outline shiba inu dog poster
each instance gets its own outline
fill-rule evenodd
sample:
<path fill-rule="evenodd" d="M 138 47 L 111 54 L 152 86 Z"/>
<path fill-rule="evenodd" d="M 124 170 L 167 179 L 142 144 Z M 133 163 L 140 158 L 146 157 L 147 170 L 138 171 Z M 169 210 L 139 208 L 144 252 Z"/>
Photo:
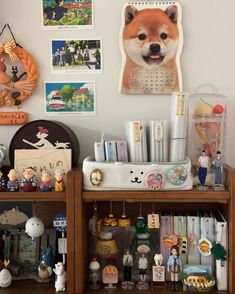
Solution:
<path fill-rule="evenodd" d="M 183 40 L 183 36 L 181 24 L 182 13 L 181 6 L 176 1 L 169 1 L 165 2 L 161 1 L 129 2 L 124 5 L 122 13 L 122 25 L 120 33 L 120 45 L 123 59 L 120 81 L 120 92 L 123 94 L 169 94 L 178 91 L 182 91 L 182 78 L 180 64 L 180 57 L 182 49 Z"/>

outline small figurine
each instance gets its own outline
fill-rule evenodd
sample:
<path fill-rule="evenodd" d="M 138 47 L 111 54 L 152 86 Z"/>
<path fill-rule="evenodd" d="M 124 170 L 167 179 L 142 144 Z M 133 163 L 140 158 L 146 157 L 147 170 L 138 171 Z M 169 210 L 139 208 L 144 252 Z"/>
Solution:
<path fill-rule="evenodd" d="M 199 158 L 197 163 L 198 169 L 198 177 L 201 185 L 204 189 L 207 188 L 205 185 L 206 178 L 209 164 L 209 158 L 206 154 L 206 150 L 203 149 L 201 152 L 201 156 Z"/>
<path fill-rule="evenodd" d="M 97 283 L 99 279 L 99 273 L 100 265 L 95 256 L 90 263 L 89 265 L 90 275 L 90 279 L 92 283 L 90 286 L 91 289 L 98 289 L 100 287 Z"/>
<path fill-rule="evenodd" d="M 149 287 L 147 282 L 146 281 L 147 273 L 148 261 L 144 253 L 142 253 L 138 261 L 138 265 L 140 277 L 140 281 L 137 283 L 136 287 L 139 289 L 148 289 Z"/>
<path fill-rule="evenodd" d="M 132 256 L 129 251 L 130 250 L 126 250 L 126 252 L 123 256 L 124 274 L 124 282 L 122 282 L 122 288 L 125 289 L 132 289 L 134 287 L 134 283 L 131 281 L 132 273 L 133 260 Z"/>
<path fill-rule="evenodd" d="M 7 268 L 5 268 L 1 270 L 0 273 L 0 287 L 2 288 L 6 288 L 10 286 L 12 282 L 12 276 L 10 272 Z"/>
<path fill-rule="evenodd" d="M 10 192 L 18 192 L 19 190 L 19 182 L 18 177 L 19 179 L 17 171 L 15 169 L 11 169 L 8 174 L 9 175 L 7 175 L 9 179 L 7 183 L 7 191 Z"/>
<path fill-rule="evenodd" d="M 112 288 L 116 288 L 116 284 L 118 283 L 118 268 L 117 270 L 116 266 L 110 264 L 110 265 L 105 266 L 102 272 L 102 281 L 105 285 L 106 284 L 105 288 L 112 289 Z"/>
<path fill-rule="evenodd" d="M 215 188 L 219 187 L 223 188 L 224 187 L 223 182 L 223 178 L 222 180 L 223 174 L 223 160 L 221 156 L 221 152 L 219 151 L 216 152 L 216 157 L 213 162 L 212 164 L 212 168 L 214 168 L 215 174 Z"/>
<path fill-rule="evenodd" d="M 62 291 L 66 291 L 66 280 L 67 282 L 66 272 L 64 268 L 64 264 L 61 262 L 57 262 L 59 263 L 55 264 L 55 269 L 53 269 L 53 270 L 57 277 L 55 282 L 55 286 L 56 292 Z"/>
<path fill-rule="evenodd" d="M 2 270 L 0 272 L 0 287 L 2 288 L 6 288 L 10 286 L 12 282 L 12 276 L 10 272 L 7 268 L 10 262 L 9 260 L 4 260 L 1 265 L 2 265 Z"/>
<path fill-rule="evenodd" d="M 0 192 L 4 192 L 5 191 L 6 183 L 5 179 L 3 178 L 3 174 L 0 170 Z"/>
<path fill-rule="evenodd" d="M 60 192 L 64 190 L 64 178 L 63 178 L 65 174 L 64 169 L 60 168 L 59 168 L 57 169 L 56 169 L 54 173 L 55 183 L 55 190 L 56 192 Z"/>
<path fill-rule="evenodd" d="M 161 283 L 158 282 L 165 282 L 165 266 L 163 264 L 163 255 L 161 254 L 156 254 L 154 255 L 154 259 L 155 265 L 153 267 L 153 283 L 154 281 L 156 285 Z"/>
<path fill-rule="evenodd" d="M 45 280 L 49 279 L 52 275 L 53 271 L 52 273 L 52 268 L 42 263 L 40 263 L 40 265 L 38 267 L 38 277 L 43 280 Z"/>
<path fill-rule="evenodd" d="M 170 250 L 171 254 L 168 259 L 167 266 L 167 271 L 171 273 L 171 281 L 173 282 L 172 286 L 172 290 L 175 291 L 178 289 L 177 284 L 179 280 L 179 276 L 182 271 L 182 263 L 179 257 L 179 249 L 177 245 L 173 245 Z"/>
<path fill-rule="evenodd" d="M 23 191 L 26 192 L 32 192 L 36 191 L 37 184 L 36 173 L 33 167 L 28 167 L 23 170 L 23 178 L 20 182 L 22 188 L 23 186 Z"/>
<path fill-rule="evenodd" d="M 50 172 L 44 169 L 42 172 L 41 176 L 40 191 L 44 192 L 48 192 L 52 191 L 52 185 L 51 180 L 52 176 L 51 176 Z"/>

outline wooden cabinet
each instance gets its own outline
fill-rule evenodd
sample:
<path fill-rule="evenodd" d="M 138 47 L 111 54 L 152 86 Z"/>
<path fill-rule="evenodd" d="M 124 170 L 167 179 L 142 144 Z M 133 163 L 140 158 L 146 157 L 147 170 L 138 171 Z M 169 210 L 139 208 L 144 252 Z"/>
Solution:
<path fill-rule="evenodd" d="M 34 202 L 38 203 L 37 208 L 37 216 L 41 217 L 41 214 L 45 215 L 47 219 L 48 215 L 52 224 L 51 215 L 58 209 L 64 208 L 64 211 L 66 211 L 67 219 L 67 272 L 68 279 L 67 284 L 67 293 L 74 293 L 75 277 L 74 258 L 75 254 L 74 239 L 75 234 L 74 233 L 75 224 L 74 209 L 74 183 L 75 173 L 74 171 L 70 171 L 67 176 L 67 186 L 64 192 L 29 192 L 0 192 L 0 202 L 19 201 L 30 202 Z M 22 280 L 20 281 L 13 281 L 11 287 L 6 289 L 1 289 L 1 294 L 8 293 L 18 293 L 20 292 L 25 293 L 30 291 L 30 289 L 36 293 L 55 293 L 54 283 L 39 283 L 32 281 Z M 40 206 L 43 211 L 45 212 L 40 211 Z"/>
<path fill-rule="evenodd" d="M 105 209 L 105 203 L 111 200 L 116 201 L 129 201 L 134 203 L 141 201 L 154 201 L 160 209 L 164 209 L 169 208 L 173 211 L 192 210 L 198 210 L 202 209 L 207 210 L 221 210 L 228 221 L 229 229 L 229 250 L 228 254 L 229 262 L 229 291 L 215 291 L 212 293 L 229 293 L 231 294 L 235 292 L 235 191 L 235 170 L 226 165 L 225 171 L 226 181 L 226 190 L 221 192 L 216 192 L 212 190 L 206 191 L 198 191 L 194 190 L 186 191 L 84 191 L 82 187 L 82 171 L 79 169 L 75 171 L 75 200 L 75 250 L 75 293 L 92 293 L 87 289 L 86 291 L 88 272 L 87 248 L 89 245 L 87 242 L 87 221 L 90 215 L 89 206 L 89 202 L 94 201 L 103 201 Z M 124 293 L 123 289 L 119 289 L 114 293 Z M 95 293 L 107 293 L 100 289 Z M 144 293 L 151 293 L 153 290 L 149 290 Z M 169 293 L 166 289 L 161 293 Z"/>

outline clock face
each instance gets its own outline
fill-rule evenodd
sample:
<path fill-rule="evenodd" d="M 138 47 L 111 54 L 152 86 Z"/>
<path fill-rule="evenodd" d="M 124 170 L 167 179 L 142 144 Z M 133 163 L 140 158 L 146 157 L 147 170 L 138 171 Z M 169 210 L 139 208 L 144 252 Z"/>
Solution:
<path fill-rule="evenodd" d="M 72 166 L 74 167 L 77 165 L 79 157 L 79 143 L 77 138 L 73 131 L 69 127 L 64 124 L 60 122 L 43 120 L 37 120 L 29 123 L 20 128 L 16 133 L 13 138 L 10 145 L 9 150 L 9 155 L 10 161 L 12 166 L 14 166 L 14 153 L 16 149 L 72 149 Z"/>

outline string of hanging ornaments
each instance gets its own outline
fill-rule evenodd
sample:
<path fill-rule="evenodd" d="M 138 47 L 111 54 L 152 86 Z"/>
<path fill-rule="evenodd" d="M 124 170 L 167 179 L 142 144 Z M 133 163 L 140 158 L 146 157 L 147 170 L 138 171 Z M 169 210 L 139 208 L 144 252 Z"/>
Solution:
<path fill-rule="evenodd" d="M 15 106 L 19 107 L 21 103 L 33 94 L 37 88 L 39 76 L 38 67 L 37 63 L 32 55 L 16 42 L 16 40 L 9 25 L 10 24 L 5 24 L 0 33 L 0 38 L 5 30 L 5 28 L 9 30 L 11 37 L 4 43 L 0 43 L 0 83 L 3 87 L 0 91 L 0 107 L 10 107 Z M 23 69 L 23 73 L 19 73 L 18 65 Z"/>

